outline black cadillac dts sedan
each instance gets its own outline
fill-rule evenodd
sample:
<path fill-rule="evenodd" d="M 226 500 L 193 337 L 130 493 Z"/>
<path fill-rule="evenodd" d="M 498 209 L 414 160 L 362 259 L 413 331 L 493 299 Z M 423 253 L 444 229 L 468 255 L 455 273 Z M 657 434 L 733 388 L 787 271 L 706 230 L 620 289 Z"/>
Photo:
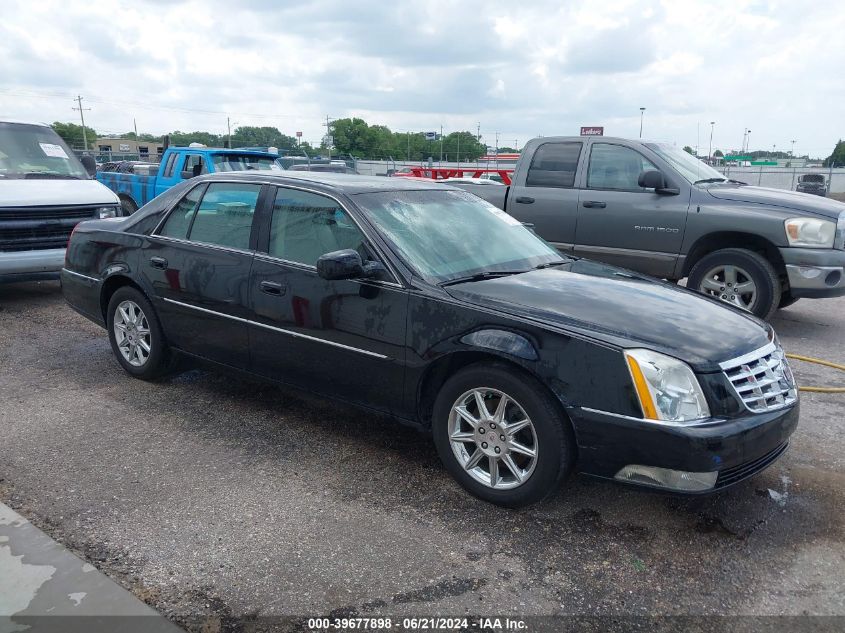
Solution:
<path fill-rule="evenodd" d="M 518 506 L 544 498 L 574 470 L 617 481 L 681 493 L 702 493 L 721 489 L 763 470 L 784 452 L 798 421 L 798 398 L 793 378 L 773 330 L 755 317 L 678 287 L 600 263 L 564 256 L 512 217 L 471 194 L 434 182 L 302 172 L 277 175 L 250 172 L 196 177 L 169 191 L 130 217 L 79 223 L 70 240 L 62 282 L 67 301 L 79 312 L 106 328 L 117 361 L 131 376 L 152 380 L 174 370 L 174 358 L 187 356 L 338 399 L 429 430 L 446 469 L 472 494 L 500 505 Z"/>

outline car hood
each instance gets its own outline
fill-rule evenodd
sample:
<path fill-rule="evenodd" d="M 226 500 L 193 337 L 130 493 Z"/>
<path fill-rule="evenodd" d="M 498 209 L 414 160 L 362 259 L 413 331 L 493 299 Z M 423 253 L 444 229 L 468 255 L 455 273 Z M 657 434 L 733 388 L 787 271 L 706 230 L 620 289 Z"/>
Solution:
<path fill-rule="evenodd" d="M 786 190 L 752 186 L 740 186 L 719 184 L 706 188 L 710 195 L 718 199 L 780 207 L 787 209 L 791 209 L 824 217 L 835 219 L 845 210 L 845 204 L 829 199 Z"/>
<path fill-rule="evenodd" d="M 113 205 L 119 202 L 116 194 L 96 180 L 9 179 L 0 179 L 0 207 L 24 207 L 66 205 Z"/>
<path fill-rule="evenodd" d="M 719 371 L 718 363 L 761 348 L 769 342 L 771 328 L 753 316 L 682 288 L 625 270 L 588 260 L 574 260 L 560 266 L 492 279 L 458 284 L 444 288 L 456 299 L 479 306 L 524 317 L 623 348 L 646 347 L 686 361 L 700 372 Z"/>

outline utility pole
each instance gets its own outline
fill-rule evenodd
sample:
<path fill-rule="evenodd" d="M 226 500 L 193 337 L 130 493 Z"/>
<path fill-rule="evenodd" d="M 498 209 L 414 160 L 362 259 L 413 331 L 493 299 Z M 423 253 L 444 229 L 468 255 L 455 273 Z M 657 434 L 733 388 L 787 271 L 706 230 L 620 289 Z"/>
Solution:
<path fill-rule="evenodd" d="M 792 150 L 791 148 L 790 155 L 793 159 L 794 157 L 794 146 L 796 142 L 796 140 L 791 140 Z"/>
<path fill-rule="evenodd" d="M 480 122 L 478 122 L 477 127 L 477 133 L 476 137 L 479 142 L 480 142 L 481 137 L 480 132 Z"/>
<path fill-rule="evenodd" d="M 82 129 L 84 148 L 85 152 L 89 149 L 88 144 L 83 111 L 88 110 L 89 112 L 92 108 L 82 108 L 82 97 L 78 95 L 76 99 L 78 103 L 78 108 L 72 108 L 74 111 L 78 110 L 80 114 Z"/>
<path fill-rule="evenodd" d="M 715 124 L 714 120 L 710 122 L 711 126 L 711 129 L 709 146 L 708 159 L 712 165 L 712 147 L 713 133 Z"/>
<path fill-rule="evenodd" d="M 640 107 L 641 117 L 640 125 L 639 138 L 642 138 L 643 127 L 643 123 L 644 113 L 646 109 L 645 107 Z"/>
<path fill-rule="evenodd" d="M 443 155 L 443 127 L 441 124 L 440 129 L 440 156 L 439 161 L 442 167 Z"/>
<path fill-rule="evenodd" d="M 328 114 L 326 117 L 326 128 L 327 130 L 326 135 L 326 139 L 328 158 L 331 162 L 331 150 L 333 143 L 333 138 L 331 133 L 331 129 L 330 125 L 332 120 Z"/>
<path fill-rule="evenodd" d="M 408 131 L 407 136 L 408 143 L 407 156 L 407 160 L 410 161 L 411 143 L 411 133 L 412 132 Z"/>
<path fill-rule="evenodd" d="M 461 135 L 460 131 L 457 135 L 457 148 L 456 155 L 457 153 L 456 159 L 456 163 L 457 161 L 459 168 L 460 166 L 460 133 Z"/>
<path fill-rule="evenodd" d="M 230 117 L 227 116 L 227 128 L 228 148 L 231 149 L 232 147 L 231 136 L 231 132 Z"/>

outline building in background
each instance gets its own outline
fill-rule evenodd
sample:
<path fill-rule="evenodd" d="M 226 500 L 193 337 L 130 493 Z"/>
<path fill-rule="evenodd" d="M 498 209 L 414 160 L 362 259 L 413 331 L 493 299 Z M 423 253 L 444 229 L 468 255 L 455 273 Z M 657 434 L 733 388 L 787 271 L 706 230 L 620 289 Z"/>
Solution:
<path fill-rule="evenodd" d="M 98 137 L 96 141 L 95 148 L 98 153 L 105 160 L 111 161 L 116 160 L 147 160 L 156 162 L 160 160 L 164 150 L 163 143 L 140 141 L 116 137 Z"/>

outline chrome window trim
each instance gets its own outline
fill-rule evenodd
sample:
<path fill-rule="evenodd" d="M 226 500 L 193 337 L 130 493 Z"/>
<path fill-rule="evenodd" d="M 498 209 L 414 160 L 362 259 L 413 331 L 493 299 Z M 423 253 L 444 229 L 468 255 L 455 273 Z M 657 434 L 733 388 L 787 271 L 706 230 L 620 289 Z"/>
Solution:
<path fill-rule="evenodd" d="M 242 254 L 252 256 L 257 251 L 241 249 L 214 244 L 159 235 L 149 235 L 148 238 L 154 238 L 169 242 L 191 246 L 198 246 L 211 249 L 238 254 Z"/>
<path fill-rule="evenodd" d="M 75 276 L 99 283 L 101 279 L 82 274 L 68 269 L 63 267 L 61 271 Z"/>
<path fill-rule="evenodd" d="M 277 195 L 280 188 L 292 189 L 326 197 L 336 202 L 347 214 L 350 219 L 356 226 L 368 243 L 374 250 L 395 280 L 393 281 L 384 283 L 393 283 L 403 287 L 405 286 L 400 283 L 401 277 L 394 268 L 389 260 L 378 246 L 366 232 L 350 210 L 340 199 L 329 193 L 311 188 L 295 185 L 291 185 L 287 183 L 280 184 L 271 184 L 275 187 Z M 276 259 L 282 262 L 295 264 L 301 266 L 311 267 L 310 265 L 298 262 L 291 262 L 262 251 L 260 252 L 268 257 Z M 275 207 L 275 194 L 270 210 L 270 222 L 268 228 L 272 229 L 273 214 Z"/>
<path fill-rule="evenodd" d="M 307 272 L 312 272 L 316 275 L 316 266 L 310 265 L 281 258 L 270 255 L 261 251 L 255 251 L 255 258 L 268 263 L 286 265 Z M 396 282 L 373 279 L 359 278 L 347 280 L 361 283 L 365 283 L 394 288 L 403 289 L 406 287 Z"/>
<path fill-rule="evenodd" d="M 350 351 L 385 360 L 390 360 L 390 357 L 378 353 L 315 337 L 265 324 L 260 322 L 229 315 L 205 308 L 162 297 L 161 299 L 166 302 L 212 315 L 260 327 L 288 335 L 294 337 L 321 343 Z"/>

